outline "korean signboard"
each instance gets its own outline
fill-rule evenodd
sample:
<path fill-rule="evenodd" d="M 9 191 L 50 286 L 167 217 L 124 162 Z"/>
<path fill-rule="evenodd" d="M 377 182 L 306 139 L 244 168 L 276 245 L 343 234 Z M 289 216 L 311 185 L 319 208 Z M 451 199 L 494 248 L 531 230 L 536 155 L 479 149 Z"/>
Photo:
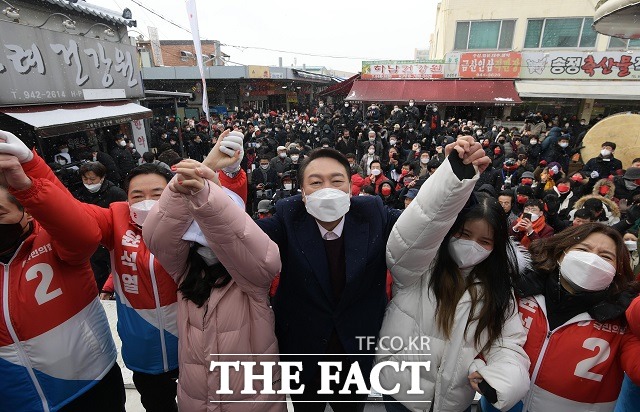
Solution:
<path fill-rule="evenodd" d="M 471 53 L 461 53 L 459 61 L 458 72 L 459 78 L 517 78 L 520 72 L 521 60 L 521 53 L 515 52 L 475 52 Z"/>
<path fill-rule="evenodd" d="M 403 79 L 439 79 L 444 78 L 444 66 L 443 61 L 426 61 L 415 60 L 411 61 L 362 61 L 362 73 L 361 78 L 367 80 L 377 79 L 378 80 Z"/>
<path fill-rule="evenodd" d="M 263 78 L 267 79 L 271 77 L 270 74 L 270 68 L 269 66 L 265 66 L 249 65 L 247 68 L 248 74 L 248 78 Z"/>
<path fill-rule="evenodd" d="M 640 79 L 640 54 L 621 52 L 572 52 L 565 51 L 561 52 L 528 52 L 522 53 L 522 68 L 520 72 L 520 79 L 564 79 L 587 80 L 591 79 L 598 80 L 625 80 Z"/>
<path fill-rule="evenodd" d="M 136 48 L 130 45 L 31 27 L 0 20 L 0 104 L 11 105 L 36 104 L 121 98 L 135 99 L 144 96 L 142 81 L 140 74 Z"/>

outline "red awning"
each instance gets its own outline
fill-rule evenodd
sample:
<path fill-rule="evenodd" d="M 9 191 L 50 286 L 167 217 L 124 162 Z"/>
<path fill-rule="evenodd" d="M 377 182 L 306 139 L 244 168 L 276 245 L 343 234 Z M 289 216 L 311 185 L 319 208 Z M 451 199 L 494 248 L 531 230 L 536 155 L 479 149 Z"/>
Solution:
<path fill-rule="evenodd" d="M 518 104 L 522 102 L 515 88 L 513 80 L 445 80 L 363 80 L 355 81 L 351 90 L 345 100 L 352 101 L 399 102 L 406 102 L 413 98 L 416 102 L 433 103 L 470 104 Z"/>
<path fill-rule="evenodd" d="M 330 95 L 334 96 L 341 95 L 346 96 L 349 92 L 354 82 L 361 77 L 359 73 L 339 83 L 332 85 L 318 94 L 321 97 Z"/>

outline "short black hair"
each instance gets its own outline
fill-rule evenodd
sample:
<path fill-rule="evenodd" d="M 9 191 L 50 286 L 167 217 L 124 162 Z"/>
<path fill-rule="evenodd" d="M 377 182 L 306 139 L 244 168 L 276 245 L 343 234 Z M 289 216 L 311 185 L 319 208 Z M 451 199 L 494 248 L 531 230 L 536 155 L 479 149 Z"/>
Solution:
<path fill-rule="evenodd" d="M 595 217 L 593 211 L 590 209 L 584 208 L 582 208 L 575 211 L 574 218 L 587 219 L 590 221 L 594 221 Z"/>
<path fill-rule="evenodd" d="M 371 166 L 375 163 L 379 164 L 381 168 L 382 166 L 382 164 L 380 160 L 374 160 L 369 163 L 369 168 L 371 168 Z"/>
<path fill-rule="evenodd" d="M 128 193 L 130 183 L 133 178 L 141 175 L 150 174 L 155 174 L 159 175 L 165 179 L 168 184 L 173 177 L 171 172 L 165 168 L 154 164 L 143 164 L 132 169 L 126 177 L 124 181 L 124 190 Z"/>
<path fill-rule="evenodd" d="M 355 154 L 351 153 L 347 153 L 346 156 L 347 159 L 351 159 L 351 158 L 355 159 L 356 158 Z"/>
<path fill-rule="evenodd" d="M 513 200 L 514 196 L 514 192 L 510 190 L 503 190 L 498 193 L 498 197 L 504 196 L 508 196 L 509 197 Z"/>
<path fill-rule="evenodd" d="M 600 147 L 609 146 L 615 151 L 617 146 L 616 147 L 616 143 L 608 141 L 605 141 Z"/>
<path fill-rule="evenodd" d="M 300 186 L 302 186 L 304 182 L 304 173 L 309 164 L 313 161 L 317 159 L 324 158 L 330 158 L 335 160 L 339 162 L 345 169 L 346 175 L 349 180 L 351 179 L 351 168 L 349 163 L 345 155 L 337 150 L 330 148 L 319 148 L 310 152 L 305 158 L 299 167 L 298 174 L 298 181 Z"/>
<path fill-rule="evenodd" d="M 106 175 L 107 171 L 106 167 L 100 162 L 96 161 L 97 162 L 89 162 L 85 163 L 80 167 L 79 171 L 80 177 L 84 176 L 87 172 L 92 172 L 98 177 L 102 178 Z"/>
<path fill-rule="evenodd" d="M 537 207 L 542 211 L 544 211 L 544 204 L 541 200 L 533 198 L 534 199 L 530 198 L 531 199 L 528 199 L 524 206 L 525 208 L 528 206 L 532 206 Z"/>
<path fill-rule="evenodd" d="M 155 156 L 152 152 L 148 151 L 144 153 L 143 153 L 142 157 L 145 163 L 151 163 L 155 160 Z"/>

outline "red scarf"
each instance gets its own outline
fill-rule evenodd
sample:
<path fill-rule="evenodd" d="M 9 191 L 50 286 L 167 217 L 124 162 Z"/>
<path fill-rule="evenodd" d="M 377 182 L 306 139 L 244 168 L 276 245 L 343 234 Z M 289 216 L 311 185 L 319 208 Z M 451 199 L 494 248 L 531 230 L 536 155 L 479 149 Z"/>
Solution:
<path fill-rule="evenodd" d="M 532 227 L 535 233 L 539 234 L 544 228 L 546 225 L 545 217 L 544 216 L 540 216 L 536 221 L 532 222 Z M 527 248 L 529 248 L 531 241 L 527 235 L 525 235 L 520 242 L 521 244 Z M 521 217 L 517 219 L 517 223 L 516 224 L 520 222 L 523 218 Z"/>

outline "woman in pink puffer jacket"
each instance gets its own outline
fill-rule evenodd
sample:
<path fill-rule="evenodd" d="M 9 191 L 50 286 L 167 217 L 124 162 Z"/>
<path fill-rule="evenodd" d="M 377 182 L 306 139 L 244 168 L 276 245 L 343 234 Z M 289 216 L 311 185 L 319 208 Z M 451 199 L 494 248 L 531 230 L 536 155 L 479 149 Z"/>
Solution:
<path fill-rule="evenodd" d="M 230 369 L 229 378 L 230 396 L 215 393 L 220 387 L 220 368 L 210 371 L 211 361 L 231 361 L 278 362 L 279 354 L 274 329 L 274 315 L 269 306 L 268 293 L 271 282 L 281 267 L 278 247 L 229 196 L 223 189 L 210 181 L 200 179 L 202 188 L 185 192 L 184 186 L 179 188 L 184 194 L 176 193 L 176 177 L 164 191 L 157 205 L 150 212 L 142 229 L 147 246 L 179 285 L 178 313 L 179 355 L 178 404 L 181 411 L 193 412 L 206 411 L 262 411 L 277 412 L 286 411 L 285 397 L 281 395 L 261 395 L 262 381 L 258 380 L 251 387 L 259 393 L 252 395 L 240 393 L 244 386 L 244 372 Z M 197 223 L 205 240 L 188 241 L 185 232 L 193 232 L 192 222 Z M 275 367 L 273 371 L 274 390 L 280 389 L 280 371 Z M 253 375 L 263 374 L 262 368 L 256 367 Z M 178 168 L 187 163 L 193 168 L 196 162 L 184 161 Z"/>

